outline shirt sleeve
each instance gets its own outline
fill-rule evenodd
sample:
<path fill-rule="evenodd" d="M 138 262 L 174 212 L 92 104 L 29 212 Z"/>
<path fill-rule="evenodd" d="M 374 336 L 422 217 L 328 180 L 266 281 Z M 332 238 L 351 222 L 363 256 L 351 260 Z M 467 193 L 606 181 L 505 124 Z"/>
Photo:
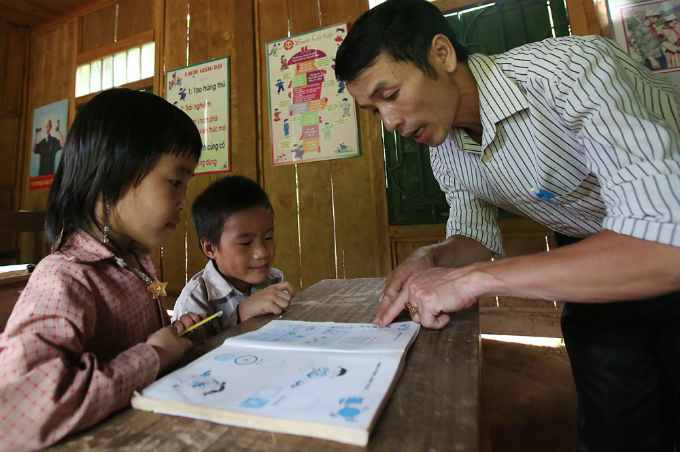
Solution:
<path fill-rule="evenodd" d="M 215 310 L 208 301 L 208 296 L 204 286 L 205 282 L 200 278 L 189 282 L 184 288 L 176 301 L 173 311 L 171 322 L 179 320 L 182 315 L 189 313 L 195 313 L 207 317 L 215 313 Z M 218 333 L 219 323 L 215 321 L 211 321 L 205 327 L 207 337 L 211 337 Z"/>
<path fill-rule="evenodd" d="M 156 378 L 159 368 L 159 357 L 152 347 L 144 343 L 137 344 L 105 362 L 86 350 L 86 343 L 96 340 L 96 306 L 97 294 L 91 290 L 92 285 L 83 274 L 53 267 L 51 271 L 41 271 L 37 268 L 19 299 L 5 331 L 0 338 L 0 405 L 4 408 L 0 425 L 0 450 L 32 450 L 45 447 L 57 441 L 66 435 L 93 425 L 113 412 L 129 404 L 133 392 L 148 385 Z"/>
<path fill-rule="evenodd" d="M 680 138 L 678 131 L 678 120 L 680 113 L 677 97 L 670 82 L 665 76 L 648 71 L 633 60 L 611 41 L 601 38 L 581 41 L 571 47 L 554 71 L 547 96 L 560 116 L 568 125 L 583 145 L 589 169 L 597 176 L 602 188 L 601 194 L 607 209 L 603 227 L 618 233 L 670 245 L 680 246 Z"/>
<path fill-rule="evenodd" d="M 433 173 L 445 195 L 450 208 L 449 218 L 447 222 L 447 237 L 459 235 L 471 238 L 477 241 L 493 252 L 495 257 L 504 257 L 501 234 L 497 219 L 498 215 L 497 207 L 476 196 L 460 184 L 446 169 L 452 166 L 445 161 L 447 157 L 458 151 L 450 148 L 449 140 L 437 148 L 430 148 L 430 157 Z M 465 169 L 468 165 L 462 165 Z"/>

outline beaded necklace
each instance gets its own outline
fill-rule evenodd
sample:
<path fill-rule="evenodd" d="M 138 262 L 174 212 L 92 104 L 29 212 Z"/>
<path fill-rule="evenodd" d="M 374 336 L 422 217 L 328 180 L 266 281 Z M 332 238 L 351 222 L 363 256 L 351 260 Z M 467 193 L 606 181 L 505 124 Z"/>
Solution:
<path fill-rule="evenodd" d="M 125 260 L 119 257 L 114 254 L 117 264 L 122 268 L 127 268 L 143 280 L 148 284 L 147 288 L 152 294 L 154 300 L 161 296 L 167 296 L 167 293 L 165 289 L 168 283 L 159 281 L 156 277 L 153 281 L 149 275 L 126 263 Z M 116 242 L 108 238 L 108 233 L 112 231 L 112 227 L 108 221 L 108 216 L 110 216 L 111 209 L 108 201 L 105 206 L 107 214 L 107 223 L 100 232 L 102 236 L 99 240 L 103 244 L 111 243 L 115 248 L 125 256 L 128 253 L 120 247 Z"/>
<path fill-rule="evenodd" d="M 119 266 L 123 268 L 127 268 L 143 280 L 148 284 L 147 289 L 152 293 L 153 299 L 157 299 L 160 296 L 167 296 L 167 293 L 165 289 L 168 283 L 159 281 L 157 278 L 153 279 L 148 275 L 138 269 L 127 264 L 122 258 L 115 256 L 116 261 Z"/>
<path fill-rule="evenodd" d="M 147 288 L 152 294 L 154 300 L 161 296 L 167 296 L 167 293 L 165 289 L 168 283 L 159 281 L 157 278 L 153 279 L 146 273 L 130 265 L 123 259 L 114 254 L 115 261 L 121 268 L 125 268 L 131 271 L 143 280 L 148 284 Z M 106 242 L 102 241 L 103 244 L 110 243 L 124 255 L 128 254 L 118 246 L 115 242 L 110 240 L 105 235 Z"/>

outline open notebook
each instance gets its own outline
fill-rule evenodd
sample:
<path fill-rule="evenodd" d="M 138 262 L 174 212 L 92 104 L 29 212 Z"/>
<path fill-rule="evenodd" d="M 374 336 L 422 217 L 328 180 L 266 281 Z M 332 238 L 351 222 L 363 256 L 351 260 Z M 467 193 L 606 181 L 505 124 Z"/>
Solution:
<path fill-rule="evenodd" d="M 165 376 L 133 396 L 132 407 L 139 409 L 211 421 L 236 426 L 322 438 L 357 445 L 366 445 L 371 431 L 401 372 L 406 352 L 417 336 L 419 325 L 412 322 L 395 323 L 385 328 L 367 324 L 327 323 L 276 320 L 255 331 L 228 339 L 219 347 L 184 367 Z"/>

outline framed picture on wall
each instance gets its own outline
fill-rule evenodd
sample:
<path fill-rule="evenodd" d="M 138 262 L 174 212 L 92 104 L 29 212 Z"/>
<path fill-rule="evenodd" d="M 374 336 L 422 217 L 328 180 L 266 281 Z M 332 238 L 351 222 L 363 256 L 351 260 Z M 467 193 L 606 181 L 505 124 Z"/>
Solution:
<path fill-rule="evenodd" d="M 230 124 L 229 113 L 230 109 L 229 88 L 229 56 L 169 71 L 166 75 L 166 100 L 175 105 L 190 116 L 198 128 L 203 142 L 203 149 L 195 170 L 195 175 L 213 173 L 230 172 Z"/>
<path fill-rule="evenodd" d="M 32 138 L 29 177 L 29 191 L 50 189 L 62 155 L 62 148 L 67 134 L 68 112 L 68 99 L 64 99 L 35 109 L 33 119 Z"/>
<path fill-rule="evenodd" d="M 266 44 L 272 162 L 273 166 L 310 162 L 329 159 L 358 156 L 359 150 L 355 102 L 345 89 L 345 84 L 335 80 L 335 55 L 348 30 L 348 23 L 342 23 Z"/>
<path fill-rule="evenodd" d="M 680 0 L 641 2 L 632 3 L 619 0 L 610 0 L 609 7 L 612 30 L 614 39 L 635 59 L 653 71 L 663 73 L 671 80 L 677 90 L 680 83 L 680 26 L 677 22 L 680 18 Z"/>

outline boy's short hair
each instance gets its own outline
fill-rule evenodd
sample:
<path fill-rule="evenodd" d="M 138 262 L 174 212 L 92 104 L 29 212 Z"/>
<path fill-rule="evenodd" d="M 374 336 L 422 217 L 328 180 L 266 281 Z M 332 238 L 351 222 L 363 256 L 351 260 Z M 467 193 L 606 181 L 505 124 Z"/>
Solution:
<path fill-rule="evenodd" d="M 273 209 L 269 198 L 263 189 L 254 181 L 244 176 L 232 175 L 217 180 L 212 183 L 197 197 L 192 206 L 192 215 L 199 241 L 205 239 L 211 244 L 219 249 L 220 240 L 223 232 L 235 214 L 254 207 L 262 207 L 273 214 Z"/>
<path fill-rule="evenodd" d="M 435 35 L 443 34 L 450 40 L 455 50 L 457 61 L 466 63 L 468 55 L 464 47 L 457 39 L 450 24 L 436 6 L 425 0 L 389 0 L 366 12 L 356 21 L 337 51 L 335 71 L 337 81 L 351 82 L 357 79 L 363 71 L 373 65 L 380 54 L 384 53 L 396 61 L 411 63 L 431 78 L 437 78 L 437 73 L 429 61 L 430 48 Z"/>

